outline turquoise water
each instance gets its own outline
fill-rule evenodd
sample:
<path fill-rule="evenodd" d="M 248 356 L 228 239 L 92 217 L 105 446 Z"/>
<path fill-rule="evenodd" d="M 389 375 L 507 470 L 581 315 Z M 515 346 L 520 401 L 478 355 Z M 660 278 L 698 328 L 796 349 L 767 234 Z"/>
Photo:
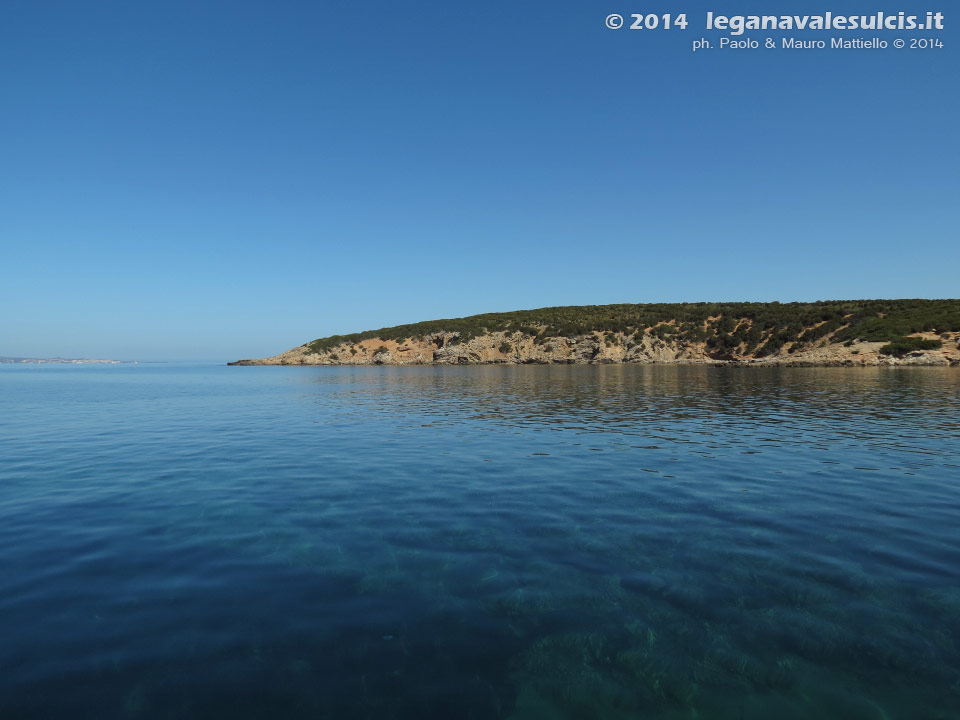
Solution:
<path fill-rule="evenodd" d="M 147 366 L 0 366 L 0 717 L 7 718 L 764 718 L 960 718 L 960 369 L 795 369 L 630 367 L 262 368 Z"/>

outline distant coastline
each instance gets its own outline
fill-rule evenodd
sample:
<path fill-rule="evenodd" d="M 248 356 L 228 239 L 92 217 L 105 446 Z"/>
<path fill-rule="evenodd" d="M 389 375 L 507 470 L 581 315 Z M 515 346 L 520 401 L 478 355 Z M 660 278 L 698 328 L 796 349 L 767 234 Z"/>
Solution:
<path fill-rule="evenodd" d="M 446 365 L 499 364 L 609 364 L 613 363 L 717 365 L 830 366 L 907 365 L 960 366 L 960 300 L 859 300 L 806 303 L 698 303 L 586 306 L 567 306 L 424 322 L 319 339 L 268 358 L 241 360 L 228 365 Z"/>
<path fill-rule="evenodd" d="M 5 364 L 138 364 L 138 361 L 126 361 L 102 359 L 80 358 L 63 358 L 59 357 L 51 358 L 4 357 L 0 357 L 0 363 Z"/>

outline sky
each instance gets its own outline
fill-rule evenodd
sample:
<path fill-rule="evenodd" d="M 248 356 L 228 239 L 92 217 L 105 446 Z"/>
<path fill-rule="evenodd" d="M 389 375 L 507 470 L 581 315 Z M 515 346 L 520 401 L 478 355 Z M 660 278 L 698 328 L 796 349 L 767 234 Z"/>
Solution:
<path fill-rule="evenodd" d="M 956 29 L 945 1 L 759 2 L 628 4 L 623 0 L 447 2 L 248 1 L 76 2 L 0 0 L 0 356 L 54 356 L 149 360 L 232 359 L 272 355 L 321 336 L 444 317 L 560 305 L 632 302 L 751 301 L 960 296 L 960 103 Z M 939 37 L 946 47 L 935 50 L 690 50 L 695 38 L 718 41 L 722 33 L 704 30 L 706 10 L 727 14 L 853 13 L 946 11 L 944 31 L 842 33 L 846 37 Z M 641 11 L 688 13 L 688 30 L 609 30 L 604 17 Z M 837 33 L 783 33 L 808 40 Z"/>

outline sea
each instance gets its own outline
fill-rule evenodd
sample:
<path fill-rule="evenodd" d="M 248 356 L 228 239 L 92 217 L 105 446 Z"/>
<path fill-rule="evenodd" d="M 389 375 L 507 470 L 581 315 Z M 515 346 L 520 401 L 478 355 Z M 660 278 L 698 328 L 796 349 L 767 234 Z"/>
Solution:
<path fill-rule="evenodd" d="M 174 363 L 130 365 L 0 365 L 0 719 L 83 718 L 530 719 L 907 720 L 960 718 L 960 368 L 786 368 L 641 366 L 253 367 Z"/>

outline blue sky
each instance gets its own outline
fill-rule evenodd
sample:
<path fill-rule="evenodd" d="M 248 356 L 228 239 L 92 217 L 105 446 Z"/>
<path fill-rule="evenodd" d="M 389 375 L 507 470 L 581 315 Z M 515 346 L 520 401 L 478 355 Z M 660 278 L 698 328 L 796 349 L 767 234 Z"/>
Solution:
<path fill-rule="evenodd" d="M 701 30 L 706 9 L 727 14 L 944 10 L 942 0 L 818 4 L 773 2 L 627 4 L 616 2 L 255 2 L 7 2 L 0 14 L 0 355 L 52 355 L 158 359 L 228 359 L 270 355 L 319 336 L 434 318 L 565 304 L 723 300 L 805 300 L 872 297 L 958 297 L 960 167 L 957 35 L 947 11 L 942 51 L 690 52 Z M 605 29 L 607 13 L 650 10 L 688 13 L 688 31 L 644 32 Z M 866 32 L 889 39 L 908 34 Z"/>

